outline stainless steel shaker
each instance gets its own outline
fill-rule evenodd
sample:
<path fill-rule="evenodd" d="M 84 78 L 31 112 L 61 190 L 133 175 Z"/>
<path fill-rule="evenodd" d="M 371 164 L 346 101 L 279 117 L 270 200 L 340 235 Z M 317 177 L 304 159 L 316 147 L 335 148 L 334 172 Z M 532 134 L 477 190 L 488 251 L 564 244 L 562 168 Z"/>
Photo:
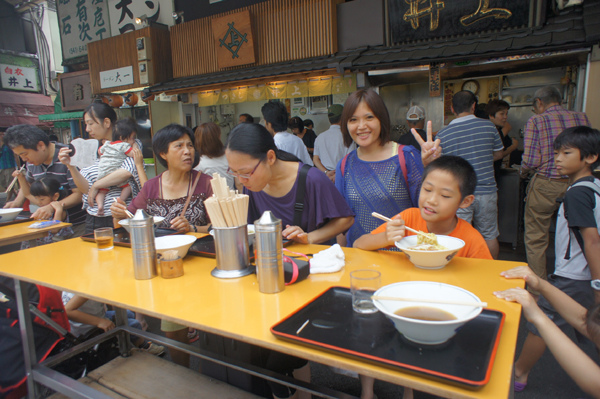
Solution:
<path fill-rule="evenodd" d="M 135 278 L 140 280 L 149 279 L 157 276 L 157 266 L 154 231 L 153 218 L 146 213 L 143 209 L 138 209 L 136 213 L 129 223 L 130 229 L 130 239 L 133 256 L 134 274 Z"/>
<path fill-rule="evenodd" d="M 256 270 L 259 287 L 259 291 L 263 293 L 276 293 L 284 290 L 285 286 L 282 253 L 283 248 L 282 241 L 282 229 L 281 220 L 274 217 L 271 211 L 265 211 L 261 217 L 254 222 L 255 230 Z"/>

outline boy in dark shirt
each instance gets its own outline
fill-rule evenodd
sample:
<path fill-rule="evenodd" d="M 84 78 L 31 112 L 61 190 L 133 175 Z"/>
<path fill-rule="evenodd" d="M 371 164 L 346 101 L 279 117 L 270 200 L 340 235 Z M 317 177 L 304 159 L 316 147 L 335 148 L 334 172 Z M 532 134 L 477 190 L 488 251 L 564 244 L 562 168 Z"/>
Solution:
<path fill-rule="evenodd" d="M 595 302 L 600 304 L 600 291 L 595 288 L 600 282 L 600 236 L 599 232 L 600 220 L 600 181 L 592 176 L 592 171 L 600 165 L 600 131 L 586 126 L 579 126 L 565 129 L 554 141 L 555 164 L 559 173 L 569 177 L 570 184 L 558 213 L 556 230 L 555 247 L 556 261 L 554 273 L 547 278 L 549 282 L 570 296 L 584 307 L 589 309 Z M 545 351 L 546 344 L 532 324 L 528 323 L 529 332 L 520 355 L 515 364 L 515 391 L 522 391 L 527 384 L 528 374 Z M 540 308 L 560 327 L 567 326 L 566 322 L 542 295 L 538 301 Z"/>

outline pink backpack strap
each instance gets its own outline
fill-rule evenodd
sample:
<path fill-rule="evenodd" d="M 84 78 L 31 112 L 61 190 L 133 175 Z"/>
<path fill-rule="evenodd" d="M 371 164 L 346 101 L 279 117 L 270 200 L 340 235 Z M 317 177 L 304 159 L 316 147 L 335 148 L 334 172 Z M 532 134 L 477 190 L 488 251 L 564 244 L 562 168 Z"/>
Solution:
<path fill-rule="evenodd" d="M 408 186 L 408 176 L 405 158 L 404 155 L 404 149 L 405 145 L 398 145 L 398 153 L 399 163 L 406 182 Z"/>
<path fill-rule="evenodd" d="M 347 159 L 349 154 L 346 154 L 342 160 L 341 163 L 341 172 L 342 176 L 344 176 L 345 166 Z"/>

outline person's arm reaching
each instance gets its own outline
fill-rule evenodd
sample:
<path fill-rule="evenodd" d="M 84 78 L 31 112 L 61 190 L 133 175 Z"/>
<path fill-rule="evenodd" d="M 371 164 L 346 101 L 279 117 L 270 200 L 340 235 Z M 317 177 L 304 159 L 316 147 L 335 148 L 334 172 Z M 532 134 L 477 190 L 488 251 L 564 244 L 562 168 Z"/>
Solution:
<path fill-rule="evenodd" d="M 398 216 L 395 216 L 391 221 L 385 223 L 385 230 L 375 234 L 368 233 L 361 236 L 353 243 L 353 247 L 366 250 L 375 250 L 387 247 L 393 245 L 396 241 L 400 241 L 406 234 L 405 225 L 405 221 Z M 384 227 L 379 227 L 376 231 L 383 228 Z"/>
<path fill-rule="evenodd" d="M 65 306 L 65 310 L 69 319 L 76 322 L 90 325 L 95 326 L 102 329 L 106 331 L 113 329 L 115 326 L 111 320 L 91 315 L 82 311 L 77 310 L 82 306 L 89 300 L 79 295 L 74 295 Z"/>
<path fill-rule="evenodd" d="M 350 228 L 354 222 L 354 216 L 349 216 L 347 217 L 343 217 L 333 218 L 320 228 L 308 233 L 304 232 L 299 226 L 293 226 L 287 225 L 285 229 L 282 231 L 282 235 L 287 239 L 306 244 L 318 244 L 329 240 L 344 232 Z"/>
<path fill-rule="evenodd" d="M 561 290 L 555 287 L 547 281 L 540 278 L 527 266 L 520 266 L 509 270 L 501 272 L 501 276 L 510 279 L 520 278 L 525 280 L 529 287 L 541 293 L 550 303 L 554 308 L 568 323 L 579 331 L 583 335 L 588 337 L 587 328 L 585 322 L 586 309 Z"/>
<path fill-rule="evenodd" d="M 585 257 L 588 263 L 588 266 L 590 270 L 592 279 L 600 279 L 600 255 L 600 237 L 598 233 L 597 227 L 587 227 L 585 228 L 580 228 L 584 243 Z M 600 303 L 600 291 L 594 290 L 596 304 Z"/>
<path fill-rule="evenodd" d="M 536 326 L 541 337 L 560 365 L 582 390 L 596 398 L 600 398 L 600 367 L 586 354 L 549 319 L 537 305 L 533 297 L 525 290 L 521 288 L 514 288 L 507 290 L 493 293 L 498 297 L 510 301 L 517 302 L 522 305 L 524 314 L 527 320 Z M 546 285 L 551 285 L 544 281 Z M 555 290 L 560 291 L 554 287 Z"/>

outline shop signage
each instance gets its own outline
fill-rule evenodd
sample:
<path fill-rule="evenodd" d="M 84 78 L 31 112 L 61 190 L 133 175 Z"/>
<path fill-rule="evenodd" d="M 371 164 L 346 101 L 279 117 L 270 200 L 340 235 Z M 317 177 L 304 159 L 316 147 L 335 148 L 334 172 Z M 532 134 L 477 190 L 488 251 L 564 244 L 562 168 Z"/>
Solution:
<path fill-rule="evenodd" d="M 1 85 L 2 89 L 23 91 L 38 92 L 40 91 L 38 80 L 38 72 L 37 68 L 33 68 L 7 64 L 0 64 Z"/>
<path fill-rule="evenodd" d="M 441 86 L 440 67 L 440 63 L 431 63 L 429 71 L 429 89 L 430 97 L 439 97 L 441 94 Z"/>
<path fill-rule="evenodd" d="M 255 56 L 250 16 L 250 12 L 246 10 L 241 12 L 214 19 L 211 21 L 214 40 L 214 44 L 217 56 L 217 61 L 219 68 L 225 68 L 235 66 L 250 64 L 255 63 Z"/>
<path fill-rule="evenodd" d="M 175 21 L 172 15 L 174 10 L 173 4 L 173 0 L 103 0 L 108 2 L 108 11 L 110 18 L 110 26 L 113 36 L 114 36 L 146 27 L 146 23 L 138 24 L 134 23 L 136 18 L 145 18 L 147 23 L 156 22 L 169 26 L 175 25 Z"/>
<path fill-rule="evenodd" d="M 479 32 L 489 30 L 526 26 L 528 24 L 532 1 L 496 0 L 463 0 L 459 1 L 443 0 L 388 0 L 390 24 L 392 39 L 394 43 Z"/>
<path fill-rule="evenodd" d="M 87 43 L 110 37 L 111 33 L 108 17 L 108 9 L 107 0 L 57 0 L 57 4 L 58 18 L 63 56 L 65 60 L 71 59 L 87 55 Z"/>
<path fill-rule="evenodd" d="M 100 85 L 101 89 L 117 87 L 134 84 L 134 80 L 133 67 L 128 65 L 128 67 L 124 67 L 106 71 L 100 71 Z"/>
<path fill-rule="evenodd" d="M 90 104 L 92 100 L 91 79 L 90 80 L 89 69 L 84 71 L 80 71 L 62 74 L 59 78 L 60 84 L 61 103 L 63 111 L 71 111 L 82 110 Z"/>

